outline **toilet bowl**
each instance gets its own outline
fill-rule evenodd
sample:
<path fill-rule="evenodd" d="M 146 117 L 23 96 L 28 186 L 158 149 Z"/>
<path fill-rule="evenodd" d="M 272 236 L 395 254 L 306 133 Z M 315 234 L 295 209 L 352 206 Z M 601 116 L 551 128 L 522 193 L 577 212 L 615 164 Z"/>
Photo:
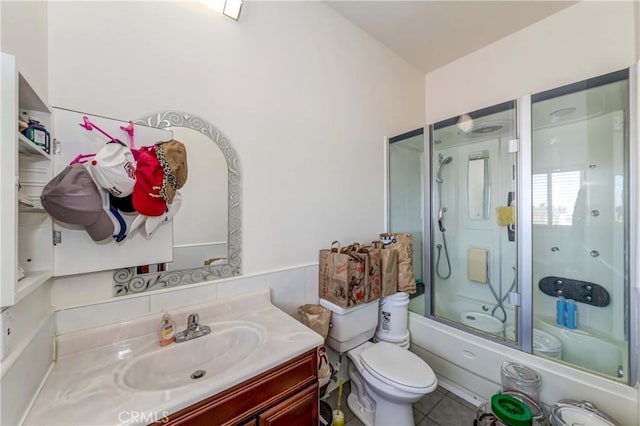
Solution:
<path fill-rule="evenodd" d="M 460 314 L 460 320 L 463 324 L 478 330 L 498 336 L 502 336 L 504 332 L 504 324 L 496 318 L 488 314 L 477 312 L 468 311 Z"/>
<path fill-rule="evenodd" d="M 435 390 L 437 386 L 437 379 L 431 368 L 418 356 L 396 345 L 386 342 L 373 343 L 367 342 L 347 352 L 350 361 L 349 368 L 349 375 L 352 381 L 352 391 L 346 400 L 350 409 L 365 426 L 410 426 L 414 425 L 413 409 L 411 404 L 420 400 L 427 394 Z"/>
<path fill-rule="evenodd" d="M 558 359 L 562 359 L 562 344 L 560 340 L 548 333 L 535 328 L 533 330 L 533 352 L 536 354 Z M 506 327 L 504 336 L 511 340 L 515 341 L 515 327 L 512 325 Z"/>
<path fill-rule="evenodd" d="M 351 380 L 351 392 L 347 398 L 347 404 L 356 417 L 367 426 L 414 426 L 414 421 L 412 404 L 437 388 L 437 378 L 427 363 L 408 350 L 410 340 L 408 330 L 385 336 L 376 336 L 376 343 L 368 341 L 375 335 L 379 315 L 378 300 L 349 308 L 342 308 L 321 298 L 319 303 L 332 311 L 331 327 L 327 341 L 329 347 L 341 354 L 346 354 L 349 360 L 348 374 Z M 385 337 L 395 341 L 385 341 Z"/>

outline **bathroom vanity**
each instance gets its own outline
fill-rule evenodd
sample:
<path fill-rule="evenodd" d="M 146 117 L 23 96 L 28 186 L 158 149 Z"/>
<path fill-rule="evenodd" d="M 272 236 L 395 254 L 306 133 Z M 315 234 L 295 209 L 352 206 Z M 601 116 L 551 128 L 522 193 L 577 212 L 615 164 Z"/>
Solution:
<path fill-rule="evenodd" d="M 161 313 L 122 323 L 104 326 L 58 336 L 56 343 L 56 361 L 25 420 L 24 425 L 135 425 L 149 424 L 196 425 L 270 425 L 317 424 L 318 414 L 317 347 L 323 344 L 322 337 L 270 303 L 269 289 L 169 311 L 180 330 L 184 329 L 188 315 L 198 313 L 201 324 L 211 327 L 211 333 L 182 343 L 174 343 L 164 347 L 159 346 L 157 328 L 160 323 Z"/>
<path fill-rule="evenodd" d="M 288 426 L 293 424 L 306 425 L 316 425 L 318 421 L 318 390 L 316 349 L 314 349 L 302 355 L 224 392 L 206 399 L 169 416 L 168 421 L 160 420 L 155 425 L 188 425 L 192 426 L 229 425 L 257 425 Z"/>

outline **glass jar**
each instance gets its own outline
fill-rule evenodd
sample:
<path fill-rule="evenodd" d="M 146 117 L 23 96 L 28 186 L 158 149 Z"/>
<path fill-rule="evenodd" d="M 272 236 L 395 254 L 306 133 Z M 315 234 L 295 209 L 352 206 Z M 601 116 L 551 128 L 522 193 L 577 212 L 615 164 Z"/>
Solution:
<path fill-rule="evenodd" d="M 511 362 L 503 362 L 501 369 L 501 378 L 502 390 L 513 390 L 525 394 L 538 404 L 540 400 L 540 392 L 542 381 L 541 376 L 535 371 L 530 368 L 523 365 Z"/>
<path fill-rule="evenodd" d="M 551 426 L 570 426 L 576 424 L 581 424 L 593 426 L 618 426 L 618 422 L 605 413 L 597 409 L 595 405 L 587 401 L 578 401 L 566 399 L 559 401 L 551 407 L 549 419 Z"/>
<path fill-rule="evenodd" d="M 547 412 L 542 403 L 534 400 L 527 395 L 517 391 L 507 390 L 502 392 L 503 394 L 511 396 L 519 400 L 525 404 L 529 408 L 531 412 L 534 425 L 541 426 L 548 426 L 548 417 Z"/>
<path fill-rule="evenodd" d="M 529 426 L 533 424 L 532 414 L 527 405 L 512 396 L 503 394 L 496 394 L 491 397 L 491 400 L 486 402 L 478 407 L 476 414 L 476 419 L 473 425 L 480 426 Z"/>

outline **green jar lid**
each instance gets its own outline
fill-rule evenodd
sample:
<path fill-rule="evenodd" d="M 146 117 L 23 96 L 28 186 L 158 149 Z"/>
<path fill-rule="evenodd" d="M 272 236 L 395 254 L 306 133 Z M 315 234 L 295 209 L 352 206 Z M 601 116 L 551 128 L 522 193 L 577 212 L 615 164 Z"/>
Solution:
<path fill-rule="evenodd" d="M 511 396 L 503 394 L 494 394 L 491 399 L 491 407 L 494 414 L 504 423 L 509 426 L 532 426 L 532 415 L 530 409 L 521 401 Z"/>

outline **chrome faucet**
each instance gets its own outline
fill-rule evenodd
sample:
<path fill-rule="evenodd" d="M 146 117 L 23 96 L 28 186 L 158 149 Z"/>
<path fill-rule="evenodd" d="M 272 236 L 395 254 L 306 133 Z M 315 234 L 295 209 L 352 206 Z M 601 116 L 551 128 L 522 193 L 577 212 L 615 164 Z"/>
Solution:
<path fill-rule="evenodd" d="M 176 343 L 184 342 L 200 337 L 204 336 L 210 333 L 211 331 L 209 326 L 199 324 L 199 315 L 196 313 L 194 313 L 189 315 L 187 322 L 187 328 L 183 331 L 176 334 L 175 339 Z"/>

